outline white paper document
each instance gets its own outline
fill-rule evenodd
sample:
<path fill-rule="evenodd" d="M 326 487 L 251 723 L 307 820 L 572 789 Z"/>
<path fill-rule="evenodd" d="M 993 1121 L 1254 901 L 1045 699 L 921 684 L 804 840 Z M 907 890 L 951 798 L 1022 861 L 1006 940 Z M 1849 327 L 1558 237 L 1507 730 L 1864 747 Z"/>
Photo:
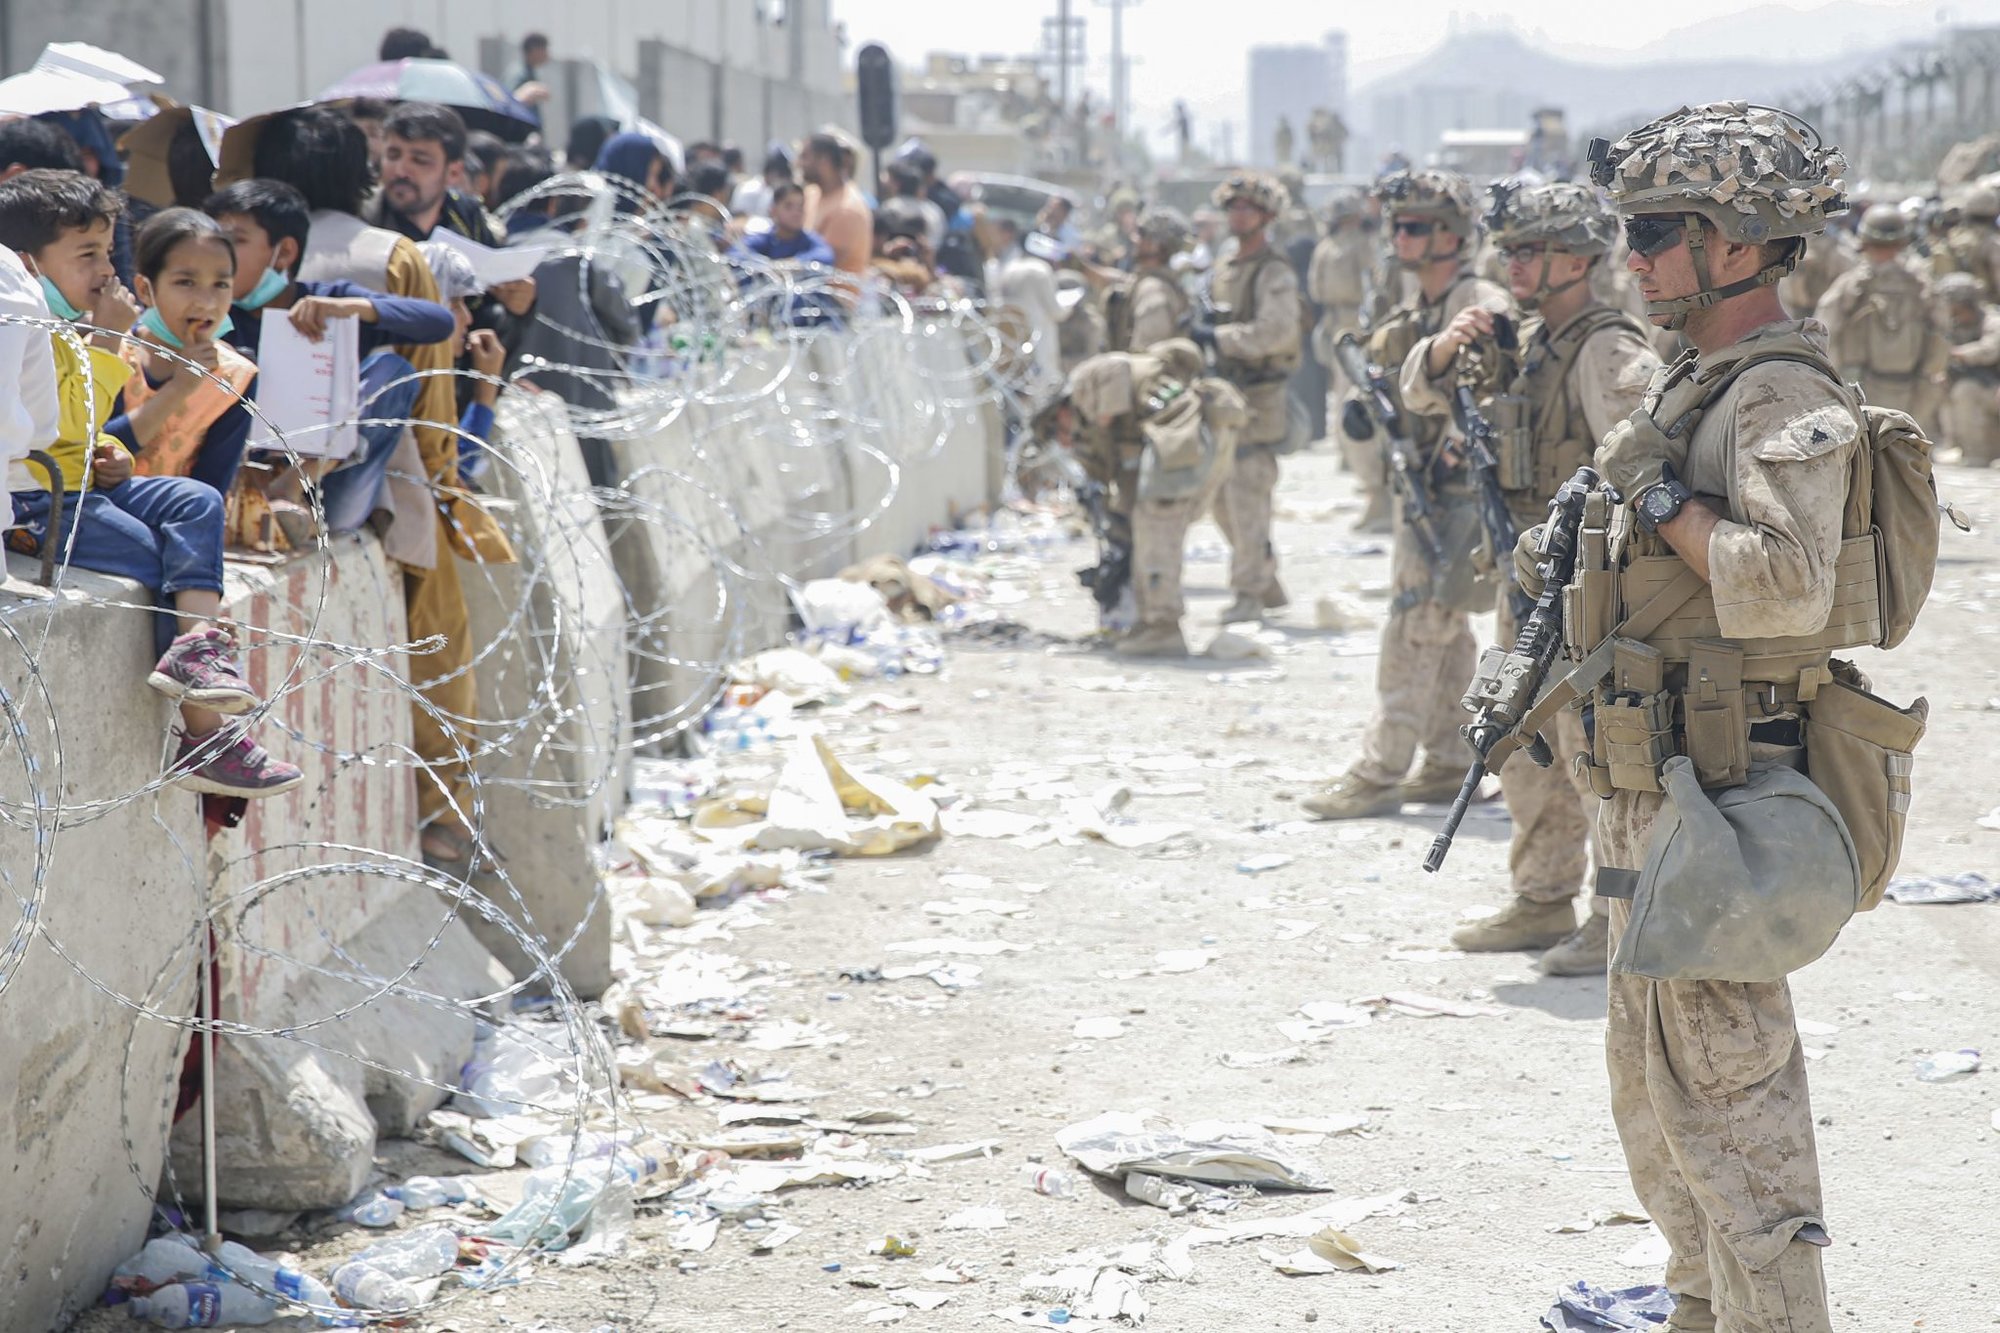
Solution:
<path fill-rule="evenodd" d="M 282 312 L 272 311 L 264 318 L 259 351 L 259 376 L 255 396 L 259 417 L 253 417 L 250 448 L 290 450 L 302 456 L 345 459 L 358 448 L 359 384 L 358 320 L 347 318 L 327 320 L 324 339 L 315 343 L 296 330 Z"/>
<path fill-rule="evenodd" d="M 490 247 L 440 226 L 432 232 L 430 239 L 444 242 L 468 257 L 480 282 L 487 290 L 503 283 L 531 277 L 536 269 L 552 252 L 552 247 L 539 244 L 512 246 L 504 248 Z"/>

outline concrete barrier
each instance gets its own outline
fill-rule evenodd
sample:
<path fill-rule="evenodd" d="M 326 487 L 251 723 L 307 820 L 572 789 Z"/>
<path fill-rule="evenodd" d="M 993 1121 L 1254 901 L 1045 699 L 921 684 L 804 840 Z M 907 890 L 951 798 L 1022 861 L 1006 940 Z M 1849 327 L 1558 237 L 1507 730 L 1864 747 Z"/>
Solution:
<path fill-rule="evenodd" d="M 200 1194 L 192 1117 L 170 1127 L 186 1038 L 166 1017 L 191 1014 L 203 912 L 214 910 L 222 1019 L 259 1035 L 224 1036 L 218 1061 L 219 1193 L 225 1204 L 294 1209 L 343 1203 L 366 1178 L 377 1137 L 406 1133 L 438 1099 L 470 1051 L 474 1020 L 460 1002 L 501 992 L 529 956 L 507 928 L 472 920 L 417 856 L 407 663 L 381 648 L 407 640 L 400 575 L 371 538 L 343 538 L 321 557 L 229 566 L 227 609 L 246 629 L 252 683 L 277 698 L 258 739 L 307 770 L 307 783 L 205 842 L 197 800 L 176 790 L 119 800 L 159 769 L 171 709 L 142 684 L 153 653 L 146 616 L 105 603 L 143 600 L 130 583 L 72 571 L 58 599 L 28 585 L 29 563 L 13 556 L 0 600 L 0 680 L 28 743 L 0 719 L 0 950 L 44 859 L 50 869 L 20 957 L 0 952 L 0 1065 L 16 1072 L 0 1103 L 0 1139 L 14 1150 L 7 1189 L 0 1191 L 0 1328 L 52 1326 L 96 1298 L 111 1267 L 139 1244 L 163 1166 L 188 1200 Z M 519 567 L 464 566 L 484 715 L 501 723 L 481 740 L 479 802 L 507 865 L 475 886 L 560 959 L 566 981 L 588 995 L 609 981 L 609 932 L 590 853 L 624 798 L 634 728 L 711 682 L 714 663 L 779 641 L 788 621 L 782 580 L 821 576 L 867 554 L 911 551 L 931 529 L 995 498 L 1001 443 L 994 413 L 942 404 L 939 384 L 964 386 L 965 352 L 953 338 L 897 335 L 795 359 L 774 350 L 745 354 L 720 400 L 669 415 L 644 436 L 616 442 L 628 510 L 592 499 L 559 403 L 509 395 L 500 428 L 521 473 L 496 485 L 495 504 L 529 558 Z M 888 479 L 869 451 L 884 453 L 901 473 L 894 499 L 876 504 Z M 874 515 L 860 530 L 837 520 L 859 509 Z"/>

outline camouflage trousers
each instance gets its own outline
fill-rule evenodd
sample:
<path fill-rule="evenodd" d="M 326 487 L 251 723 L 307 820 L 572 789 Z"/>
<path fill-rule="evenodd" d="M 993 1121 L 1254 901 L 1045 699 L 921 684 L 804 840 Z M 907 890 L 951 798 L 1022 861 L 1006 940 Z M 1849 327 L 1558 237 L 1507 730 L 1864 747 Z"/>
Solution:
<path fill-rule="evenodd" d="M 1588 865 L 1588 843 L 1599 800 L 1572 761 L 1589 748 L 1579 711 L 1564 708 L 1545 734 L 1555 757 L 1549 768 L 1542 768 L 1520 753 L 1509 759 L 1500 774 L 1501 789 L 1514 826 L 1508 855 L 1513 893 L 1536 903 L 1565 902 L 1577 896 Z M 1511 607 L 1503 597 L 1497 616 L 1497 643 L 1512 644 L 1518 630 Z M 1601 916 L 1609 907 L 1606 899 L 1592 897 L 1593 912 Z"/>
<path fill-rule="evenodd" d="M 1963 451 L 1963 463 L 1982 467 L 2000 456 L 2000 387 L 1973 379 L 1961 378 L 1952 382 L 1948 390 L 1943 410 L 1945 441 Z"/>
<path fill-rule="evenodd" d="M 1424 749 L 1426 769 L 1466 768 L 1472 757 L 1457 728 L 1466 717 L 1459 704 L 1473 676 L 1477 650 L 1467 614 L 1426 599 L 1403 611 L 1391 614 L 1382 633 L 1376 680 L 1378 703 L 1362 737 L 1362 757 L 1352 771 L 1363 780 L 1379 785 L 1394 785 L 1409 775 L 1419 744 Z"/>
<path fill-rule="evenodd" d="M 1720 1333 L 1831 1333 L 1819 1248 L 1825 1244 L 1819 1173 L 1805 1067 L 1787 983 L 1659 982 L 1614 970 L 1609 974 L 1606 1046 L 1612 1108 L 1636 1195 L 1672 1246 L 1664 1282 L 1677 1296 L 1710 1301 Z M 1599 808 L 1598 850 L 1607 865 L 1640 866 L 1661 796 L 1621 791 Z M 1609 917 L 1610 947 L 1614 957 L 1630 916 L 1630 903 L 1614 900 Z"/>
<path fill-rule="evenodd" d="M 1277 453 L 1269 446 L 1240 446 L 1232 468 L 1215 498 L 1214 517 L 1231 547 L 1230 588 L 1238 596 L 1256 599 L 1277 584 L 1277 560 L 1272 538 L 1274 495 L 1280 472 Z"/>
<path fill-rule="evenodd" d="M 1178 626 L 1185 610 L 1182 588 L 1186 532 L 1195 520 L 1213 503 L 1217 485 L 1221 477 L 1197 494 L 1175 501 L 1138 500 L 1130 515 L 1132 535 L 1132 582 L 1139 626 Z"/>
<path fill-rule="evenodd" d="M 1342 433 L 1339 437 L 1340 450 L 1346 468 L 1354 476 L 1357 489 L 1371 507 L 1379 500 L 1385 504 L 1389 486 L 1388 465 L 1379 439 L 1356 441 Z"/>

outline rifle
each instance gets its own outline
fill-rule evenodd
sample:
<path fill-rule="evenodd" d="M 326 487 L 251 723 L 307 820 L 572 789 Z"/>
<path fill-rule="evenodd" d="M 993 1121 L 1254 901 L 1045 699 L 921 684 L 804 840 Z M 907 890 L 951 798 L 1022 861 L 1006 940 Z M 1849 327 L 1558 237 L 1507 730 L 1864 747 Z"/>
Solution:
<path fill-rule="evenodd" d="M 1514 749 L 1523 749 L 1538 766 L 1546 767 L 1554 760 L 1549 746 L 1536 727 L 1524 725 L 1545 693 L 1544 685 L 1562 645 L 1562 595 L 1573 576 L 1586 500 L 1600 484 L 1599 475 L 1586 466 L 1560 488 L 1550 505 L 1537 550 L 1544 582 L 1541 594 L 1520 624 L 1511 651 L 1495 645 L 1487 650 L 1462 705 L 1474 718 L 1460 729 L 1475 757 L 1443 826 L 1424 859 L 1424 870 L 1434 874 L 1441 868 L 1470 803 L 1488 772 L 1498 772 Z"/>
<path fill-rule="evenodd" d="M 1351 331 L 1341 334 L 1335 344 L 1336 359 L 1360 396 L 1353 402 L 1359 413 L 1350 411 L 1343 427 L 1356 441 L 1371 438 L 1378 424 L 1389 442 L 1386 452 L 1392 483 L 1400 499 L 1403 517 L 1417 540 L 1427 563 L 1436 568 L 1444 562 L 1443 546 L 1435 525 L 1434 506 L 1422 468 L 1404 431 L 1401 413 L 1382 368 L 1371 363 L 1359 341 Z"/>
<path fill-rule="evenodd" d="M 1534 602 L 1519 585 L 1511 557 L 1519 535 L 1498 478 L 1497 431 L 1480 408 L 1474 388 L 1461 381 L 1456 388 L 1454 406 L 1457 423 L 1465 438 L 1468 469 L 1474 482 L 1478 511 L 1493 558 L 1502 570 L 1515 622 L 1518 626 L 1533 609 Z"/>
<path fill-rule="evenodd" d="M 1088 476 L 1079 462 L 1066 448 L 1058 447 L 1052 451 L 1062 475 L 1086 513 L 1098 543 L 1098 564 L 1078 571 L 1079 582 L 1090 590 L 1101 611 L 1108 613 L 1117 607 L 1131 578 L 1132 546 L 1129 528 L 1119 523 L 1109 508 L 1109 487 Z"/>

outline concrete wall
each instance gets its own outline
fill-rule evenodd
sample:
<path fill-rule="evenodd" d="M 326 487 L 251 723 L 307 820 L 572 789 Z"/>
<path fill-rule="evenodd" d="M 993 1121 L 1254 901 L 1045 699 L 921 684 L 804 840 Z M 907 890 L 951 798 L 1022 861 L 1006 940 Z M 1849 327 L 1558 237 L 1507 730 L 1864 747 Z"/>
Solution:
<path fill-rule="evenodd" d="M 230 565 L 228 607 L 245 629 L 252 682 L 278 699 L 258 739 L 307 770 L 307 784 L 206 843 L 193 796 L 126 797 L 158 768 L 170 709 L 141 683 L 153 655 L 145 616 L 102 603 L 139 598 L 130 584 L 77 572 L 58 601 L 24 583 L 34 571 L 16 556 L 0 594 L 0 683 L 27 736 L 33 771 L 9 727 L 0 736 L 0 1064 L 15 1074 L 0 1098 L 0 1142 L 10 1149 L 0 1200 L 0 1329 L 52 1326 L 95 1299 L 110 1268 L 138 1245 L 167 1152 L 183 1200 L 200 1193 L 193 1116 L 168 1133 L 185 1043 L 179 1028 L 120 1003 L 77 972 L 165 1016 L 192 1013 L 197 926 L 209 904 L 220 940 L 221 1017 L 262 1035 L 224 1037 L 218 1062 L 222 1200 L 233 1205 L 297 1208 L 343 1203 L 365 1176 L 378 1136 L 405 1133 L 442 1094 L 397 1071 L 448 1082 L 471 1048 L 472 1018 L 460 1002 L 501 991 L 531 960 L 513 930 L 542 936 L 576 991 L 593 994 L 608 978 L 610 936 L 589 853 L 624 796 L 633 722 L 707 684 L 710 665 L 779 641 L 788 613 L 781 580 L 828 574 L 861 555 L 913 549 L 930 529 L 994 497 L 1001 437 L 992 411 L 942 401 L 966 390 L 963 347 L 941 330 L 822 346 L 799 358 L 772 349 L 741 353 L 710 398 L 615 446 L 627 479 L 622 497 L 590 498 L 564 412 L 553 399 L 509 398 L 501 444 L 520 469 L 494 500 L 529 559 L 519 568 L 463 567 L 480 655 L 482 710 L 510 725 L 480 761 L 480 802 L 508 863 L 474 885 L 517 925 L 478 920 L 415 854 L 409 704 L 398 654 L 350 652 L 406 640 L 399 575 L 371 538 L 338 541 L 330 559 Z M 38 846 L 51 868 L 18 957 L 5 946 L 32 888 Z M 883 509 L 884 470 L 868 449 L 896 463 L 900 489 Z M 880 513 L 858 534 L 838 521 L 857 509 Z M 65 820 L 35 818 L 61 795 Z"/>

